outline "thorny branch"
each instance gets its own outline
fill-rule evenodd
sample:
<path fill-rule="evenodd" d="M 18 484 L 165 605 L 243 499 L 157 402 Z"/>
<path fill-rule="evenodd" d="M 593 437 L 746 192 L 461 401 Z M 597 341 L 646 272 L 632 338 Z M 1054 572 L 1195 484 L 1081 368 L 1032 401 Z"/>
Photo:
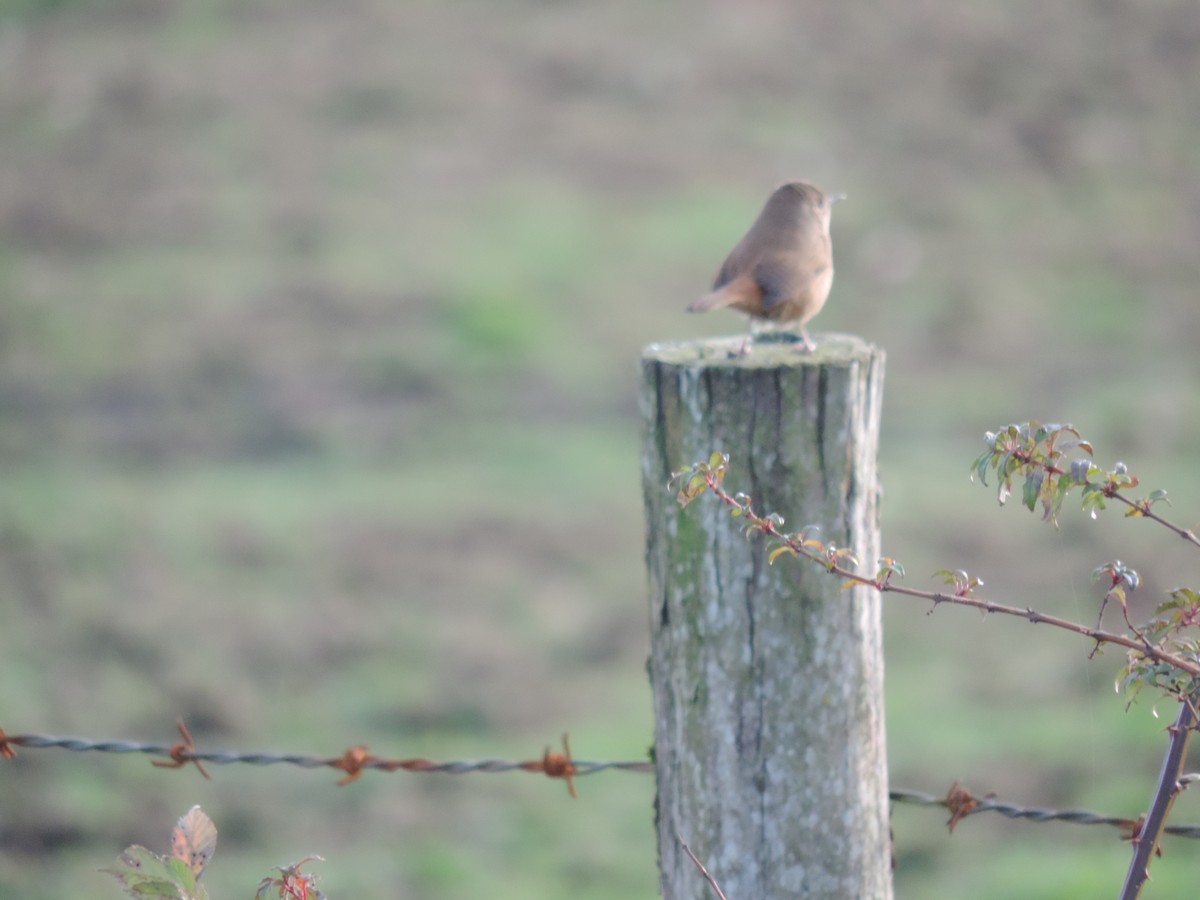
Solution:
<path fill-rule="evenodd" d="M 1169 728 L 1170 741 L 1148 811 L 1138 822 L 1130 837 L 1134 845 L 1134 852 L 1119 900 L 1135 900 L 1148 877 L 1151 856 L 1156 853 L 1161 854 L 1159 842 L 1170 808 L 1186 784 L 1181 777 L 1189 738 L 1198 721 L 1194 701 L 1200 699 L 1194 694 L 1180 703 L 1180 710 L 1176 720 Z"/>
<path fill-rule="evenodd" d="M 781 543 L 772 554 L 784 550 L 819 563 L 830 573 L 849 582 L 873 588 L 882 593 L 894 593 L 927 600 L 935 604 L 947 603 L 970 607 L 984 612 L 1022 618 L 1034 624 L 1046 624 L 1088 637 L 1100 644 L 1113 644 L 1121 646 L 1200 678 L 1200 662 L 1162 650 L 1142 640 L 1039 612 L 1030 607 L 1014 607 L 976 596 L 972 592 L 979 582 L 964 582 L 952 593 L 924 590 L 893 583 L 891 579 L 897 568 L 889 559 L 873 578 L 858 573 L 842 561 L 857 562 L 846 549 L 828 546 L 808 536 L 808 532 L 789 534 L 779 529 L 784 520 L 776 514 L 760 515 L 752 507 L 750 498 L 743 495 L 731 495 L 721 486 L 724 468 L 707 467 L 701 476 L 703 486 L 747 522 L 747 531 L 760 533 Z"/>

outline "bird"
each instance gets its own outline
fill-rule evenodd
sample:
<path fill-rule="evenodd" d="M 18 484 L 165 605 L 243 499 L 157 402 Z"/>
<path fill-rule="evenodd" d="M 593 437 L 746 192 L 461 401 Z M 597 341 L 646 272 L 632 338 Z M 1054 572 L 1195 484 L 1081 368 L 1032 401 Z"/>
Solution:
<path fill-rule="evenodd" d="M 813 184 L 797 181 L 783 184 L 772 193 L 756 220 L 723 262 L 709 293 L 687 306 L 688 312 L 703 312 L 728 306 L 750 316 L 750 328 L 737 355 L 747 353 L 751 336 L 759 322 L 771 323 L 777 330 L 798 329 L 797 347 L 811 353 L 816 347 L 803 326 L 822 309 L 831 288 L 834 273 L 829 229 L 832 205 L 846 195 L 827 194 Z"/>

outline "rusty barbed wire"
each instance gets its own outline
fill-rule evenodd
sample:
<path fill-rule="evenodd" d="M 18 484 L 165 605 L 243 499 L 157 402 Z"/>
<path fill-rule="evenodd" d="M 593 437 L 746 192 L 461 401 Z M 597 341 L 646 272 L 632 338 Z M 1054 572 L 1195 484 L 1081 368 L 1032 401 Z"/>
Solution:
<path fill-rule="evenodd" d="M 196 750 L 185 727 L 181 721 L 178 727 L 184 740 L 173 744 L 112 739 L 104 740 L 31 734 L 9 735 L 0 728 L 0 756 L 11 760 L 15 755 L 14 747 L 29 749 L 62 749 L 74 752 L 130 753 L 164 757 L 150 762 L 157 767 L 178 768 L 193 762 L 205 777 L 210 777 L 201 764 L 292 765 L 307 769 L 332 768 L 345 772 L 338 785 L 357 780 L 365 770 L 422 772 L 450 774 L 530 772 L 564 780 L 572 796 L 576 795 L 574 778 L 606 771 L 652 772 L 654 763 L 644 760 L 612 761 L 575 760 L 571 755 L 568 735 L 563 735 L 563 752 L 556 752 L 547 747 L 540 759 L 522 761 L 498 759 L 464 760 L 439 762 L 423 757 L 396 759 L 371 755 L 364 745 L 351 746 L 341 756 L 327 757 L 299 754 Z"/>
<path fill-rule="evenodd" d="M 74 752 L 130 753 L 161 757 L 150 762 L 157 767 L 178 768 L 194 763 L 205 777 L 210 777 L 202 764 L 291 765 L 306 769 L 331 768 L 345 773 L 337 783 L 343 785 L 358 779 L 367 770 L 454 774 L 527 772 L 564 780 L 572 797 L 576 796 L 574 778 L 606 771 L 653 773 L 654 763 L 647 760 L 605 761 L 580 760 L 572 758 L 568 735 L 562 735 L 563 752 L 554 751 L 547 747 L 539 759 L 521 761 L 491 758 L 475 760 L 436 761 L 421 757 L 394 759 L 371 755 L 363 744 L 350 747 L 341 756 L 323 757 L 301 754 L 197 750 L 182 720 L 177 724 L 183 741 L 173 743 L 91 739 L 30 734 L 10 735 L 0 728 L 0 759 L 14 759 L 16 746 L 27 749 L 62 749 Z M 962 819 L 984 813 L 997 813 L 1009 818 L 1038 822 L 1056 821 L 1082 825 L 1108 825 L 1125 831 L 1125 840 L 1136 836 L 1140 820 L 1080 810 L 1028 807 L 997 801 L 991 793 L 978 798 L 956 781 L 945 796 L 895 788 L 888 793 L 891 802 L 948 809 L 952 815 L 947 825 L 951 831 Z M 1200 838 L 1200 825 L 1167 825 L 1165 833 L 1180 837 Z M 1188 774 L 1180 778 L 1181 789 L 1200 781 L 1200 774 Z"/>
<path fill-rule="evenodd" d="M 925 806 L 939 806 L 950 810 L 953 816 L 947 824 L 950 829 L 964 818 L 988 812 L 994 812 L 1009 818 L 1040 822 L 1059 821 L 1083 825 L 1109 825 L 1129 832 L 1138 826 L 1138 820 L 1101 814 L 1084 810 L 1064 810 L 1034 807 L 1025 807 L 998 801 L 989 796 L 974 798 L 956 783 L 946 796 L 940 797 L 924 792 L 904 790 L 891 790 L 888 797 L 894 802 Z M 1167 825 L 1165 833 L 1188 838 L 1200 838 L 1200 825 Z M 1191 775 L 1180 780 L 1189 783 L 1198 780 L 1200 776 Z"/>

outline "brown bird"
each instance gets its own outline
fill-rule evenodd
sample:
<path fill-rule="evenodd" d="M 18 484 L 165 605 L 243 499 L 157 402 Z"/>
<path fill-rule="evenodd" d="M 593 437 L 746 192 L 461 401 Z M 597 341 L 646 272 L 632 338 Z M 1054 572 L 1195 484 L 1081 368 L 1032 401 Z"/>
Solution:
<path fill-rule="evenodd" d="M 829 229 L 832 204 L 845 195 L 827 195 L 814 185 L 792 181 L 775 190 L 754 223 L 730 253 L 717 274 L 711 292 L 689 305 L 688 312 L 703 312 L 722 307 L 730 307 L 749 315 L 751 327 L 738 353 L 745 353 L 757 322 L 769 322 L 780 330 L 790 328 L 799 330 L 798 346 L 807 351 L 815 350 L 815 346 L 804 329 L 805 324 L 822 309 L 830 290 L 834 273 Z"/>

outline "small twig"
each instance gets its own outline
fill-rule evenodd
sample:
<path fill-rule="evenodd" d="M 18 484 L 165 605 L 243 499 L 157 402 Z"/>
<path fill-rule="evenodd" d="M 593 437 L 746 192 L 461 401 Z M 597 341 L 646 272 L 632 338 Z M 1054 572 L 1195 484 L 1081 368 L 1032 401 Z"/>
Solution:
<path fill-rule="evenodd" d="M 682 838 L 677 834 L 677 841 L 690 858 L 707 882 L 713 889 L 717 895 L 722 900 L 727 900 L 726 896 L 716 881 Z"/>
<path fill-rule="evenodd" d="M 1151 511 L 1146 504 L 1129 499 L 1115 489 L 1112 493 L 1106 495 L 1138 511 L 1138 515 L 1151 520 L 1163 526 L 1188 542 L 1200 547 L 1200 541 L 1195 532 L 1177 525 Z"/>

